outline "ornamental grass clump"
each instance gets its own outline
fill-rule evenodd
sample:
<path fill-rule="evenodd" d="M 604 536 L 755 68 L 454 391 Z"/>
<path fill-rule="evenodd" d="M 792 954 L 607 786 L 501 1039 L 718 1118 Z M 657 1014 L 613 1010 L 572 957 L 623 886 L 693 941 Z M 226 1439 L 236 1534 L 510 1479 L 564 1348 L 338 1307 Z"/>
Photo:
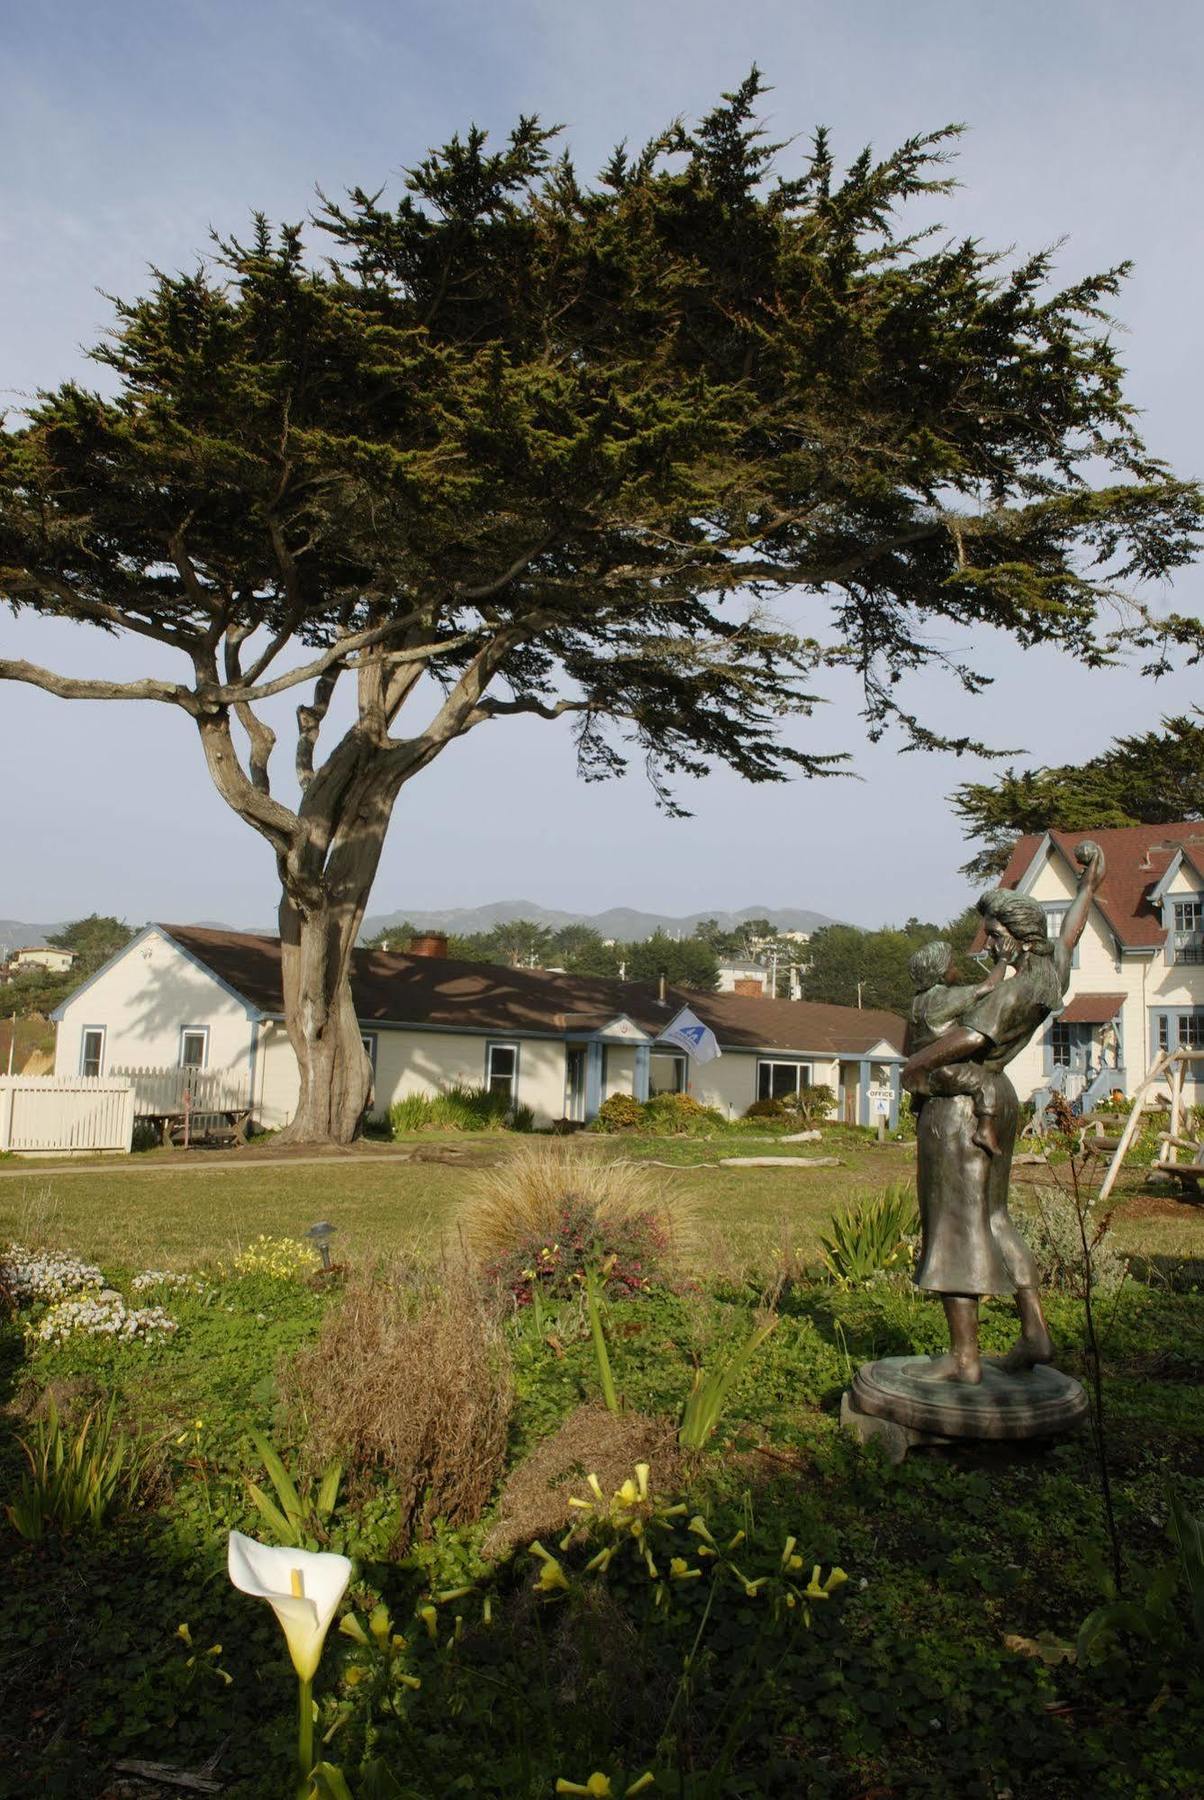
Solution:
<path fill-rule="evenodd" d="M 355 1275 L 327 1314 L 316 1343 L 281 1370 L 281 1385 L 296 1418 L 313 1471 L 340 1462 L 351 1498 L 359 1498 L 385 1481 L 398 1509 L 394 1548 L 401 1552 L 416 1533 L 425 1534 L 438 1517 L 455 1526 L 475 1522 L 489 1500 L 503 1468 L 512 1400 L 510 1366 L 496 1303 L 461 1256 L 430 1272 L 399 1263 Z"/>
<path fill-rule="evenodd" d="M 674 1282 L 688 1262 L 695 1240 L 694 1213 L 691 1203 L 665 1190 L 648 1172 L 628 1164 L 614 1163 L 562 1140 L 522 1148 L 504 1164 L 479 1174 L 460 1217 L 466 1241 L 487 1275 L 523 1307 L 537 1299 L 562 1300 L 583 1293 L 591 1269 L 609 1298 L 631 1297 Z"/>

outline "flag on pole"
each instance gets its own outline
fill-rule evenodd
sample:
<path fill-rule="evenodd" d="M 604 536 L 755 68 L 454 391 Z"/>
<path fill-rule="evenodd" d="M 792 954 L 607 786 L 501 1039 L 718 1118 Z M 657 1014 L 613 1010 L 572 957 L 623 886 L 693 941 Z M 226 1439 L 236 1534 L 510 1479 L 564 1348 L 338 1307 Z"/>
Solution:
<path fill-rule="evenodd" d="M 684 1006 L 654 1042 L 661 1044 L 670 1044 L 682 1050 L 697 1063 L 702 1064 L 719 1057 L 722 1053 L 713 1031 L 699 1020 L 690 1008 Z"/>

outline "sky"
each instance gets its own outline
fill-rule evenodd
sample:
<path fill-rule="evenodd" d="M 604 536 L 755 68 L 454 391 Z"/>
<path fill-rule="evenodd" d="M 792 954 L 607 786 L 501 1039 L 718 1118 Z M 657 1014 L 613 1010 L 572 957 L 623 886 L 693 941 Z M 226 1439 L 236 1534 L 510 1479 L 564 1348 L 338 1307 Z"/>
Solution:
<path fill-rule="evenodd" d="M 1204 11 L 1192 0 L 908 0 L 493 0 L 493 4 L 367 0 L 59 0 L 52 9 L 6 3 L 0 17 L 0 410 L 67 379 L 102 380 L 83 353 L 110 323 L 107 295 L 143 292 L 149 267 L 193 268 L 213 229 L 238 234 L 254 208 L 286 221 L 305 218 L 318 185 L 333 196 L 354 184 L 400 194 L 400 171 L 473 121 L 501 137 L 521 112 L 560 122 L 579 169 L 596 169 L 621 138 L 640 144 L 677 114 L 695 118 L 757 63 L 772 85 L 763 112 L 774 137 L 801 140 L 826 123 L 839 159 L 963 120 L 957 190 L 939 209 L 951 232 L 1021 252 L 1060 242 L 1058 276 L 1066 282 L 1126 258 L 1136 265 L 1116 307 L 1129 383 L 1148 444 L 1183 476 L 1200 476 L 1202 242 L 1197 221 L 1204 79 Z M 514 896 L 585 913 L 621 904 L 678 914 L 709 908 L 805 906 L 865 925 L 956 913 L 970 896 L 958 869 L 969 853 L 945 798 L 958 782 L 990 778 L 984 760 L 903 753 L 897 737 L 867 745 L 853 684 L 833 678 L 822 685 L 825 704 L 789 732 L 806 749 L 853 751 L 850 779 L 750 787 L 724 771 L 678 790 L 691 818 L 666 820 L 639 772 L 613 783 L 582 785 L 563 726 L 519 719 L 471 735 L 401 793 L 369 911 L 475 905 Z M 0 683 L 0 916 L 47 922 L 96 911 L 128 917 L 268 925 L 278 900 L 272 854 L 211 789 L 189 720 L 154 705 L 70 702 Z M 919 677 L 905 698 L 944 727 L 1016 751 L 1019 766 L 1076 761 L 1197 701 L 1199 672 L 1183 669 L 1156 683 L 1129 667 L 1099 674 L 987 634 L 941 640 L 995 676 L 988 694 L 971 701 L 938 676 Z M 170 669 L 167 653 L 0 612 L 0 655 L 124 679 Z M 1181 611 L 1204 611 L 1204 577 L 1196 566 L 1147 599 Z"/>

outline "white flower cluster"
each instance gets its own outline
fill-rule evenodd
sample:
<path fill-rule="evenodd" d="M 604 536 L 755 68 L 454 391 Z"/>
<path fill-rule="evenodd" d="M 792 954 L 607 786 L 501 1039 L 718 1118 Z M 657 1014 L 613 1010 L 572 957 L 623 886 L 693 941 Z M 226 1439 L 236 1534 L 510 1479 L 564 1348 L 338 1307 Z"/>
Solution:
<path fill-rule="evenodd" d="M 70 1295 L 103 1287 L 103 1278 L 100 1269 L 67 1252 L 48 1250 L 33 1253 L 20 1244 L 12 1243 L 0 1252 L 0 1278 L 11 1289 L 19 1304 L 59 1301 Z"/>
<path fill-rule="evenodd" d="M 131 1289 L 135 1292 L 143 1292 L 155 1288 L 163 1288 L 198 1294 L 204 1292 L 205 1284 L 196 1277 L 188 1274 L 176 1271 L 147 1270 L 134 1277 L 131 1283 Z"/>
<path fill-rule="evenodd" d="M 171 1333 L 179 1328 L 161 1307 L 128 1309 L 120 1295 L 110 1289 L 101 1293 L 63 1300 L 52 1306 L 37 1323 L 26 1328 L 30 1341 L 59 1344 L 75 1333 L 122 1342 L 144 1341 L 157 1333 Z"/>

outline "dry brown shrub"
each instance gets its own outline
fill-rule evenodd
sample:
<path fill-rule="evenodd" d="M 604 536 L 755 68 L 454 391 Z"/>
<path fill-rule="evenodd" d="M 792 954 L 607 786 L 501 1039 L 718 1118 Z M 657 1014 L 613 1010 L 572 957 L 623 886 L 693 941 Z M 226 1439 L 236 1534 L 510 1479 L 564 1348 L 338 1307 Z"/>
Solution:
<path fill-rule="evenodd" d="M 384 1474 L 401 1508 L 394 1548 L 399 1551 L 442 1516 L 457 1526 L 477 1519 L 487 1503 L 503 1468 L 513 1394 L 509 1364 L 496 1304 L 482 1289 L 462 1254 L 429 1270 L 396 1263 L 353 1276 L 325 1318 L 318 1340 L 281 1373 L 285 1395 L 303 1421 L 307 1460 L 315 1469 L 336 1458 L 342 1461 L 349 1493 L 362 1495 Z"/>
<path fill-rule="evenodd" d="M 612 1414 L 602 1406 L 587 1404 L 576 1409 L 509 1476 L 500 1495 L 498 1515 L 483 1545 L 486 1556 L 503 1557 L 516 1546 L 563 1531 L 570 1518 L 568 1500 L 575 1494 L 584 1495 L 587 1475 L 595 1473 L 608 1496 L 630 1476 L 637 1461 L 650 1463 L 653 1488 L 663 1494 L 676 1484 L 682 1468 L 674 1421 L 633 1413 Z"/>
<path fill-rule="evenodd" d="M 636 1164 L 608 1159 L 603 1151 L 563 1138 L 523 1145 L 501 1165 L 481 1172 L 471 1186 L 459 1220 L 469 1247 L 484 1263 L 499 1263 L 520 1244 L 554 1235 L 564 1202 L 569 1197 L 589 1207 L 601 1221 L 618 1224 L 627 1219 L 651 1215 L 662 1227 L 669 1242 L 669 1258 L 678 1268 L 687 1264 L 696 1252 L 698 1236 L 695 1202 Z"/>

